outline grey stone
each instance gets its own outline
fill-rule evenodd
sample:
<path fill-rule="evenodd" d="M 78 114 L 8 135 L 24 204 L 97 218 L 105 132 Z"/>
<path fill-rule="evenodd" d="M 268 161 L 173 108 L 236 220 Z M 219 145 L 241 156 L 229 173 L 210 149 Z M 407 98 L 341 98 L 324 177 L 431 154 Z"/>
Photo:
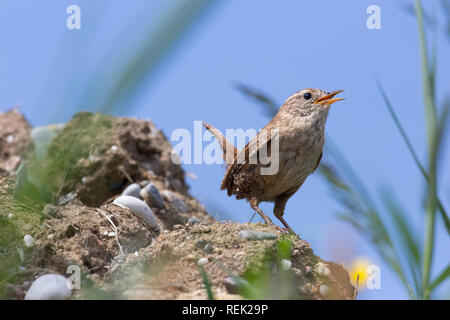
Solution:
<path fill-rule="evenodd" d="M 120 196 L 113 201 L 112 203 L 129 209 L 143 220 L 148 227 L 152 229 L 158 227 L 158 223 L 154 214 L 150 207 L 144 202 L 141 200 L 131 196 Z"/>
<path fill-rule="evenodd" d="M 200 221 L 194 217 L 190 217 L 187 222 L 187 224 L 191 225 L 200 224 L 201 224 L 201 221 Z"/>
<path fill-rule="evenodd" d="M 24 236 L 24 243 L 26 247 L 30 247 L 34 246 L 35 242 L 34 238 L 30 235 L 29 236 L 28 234 Z"/>
<path fill-rule="evenodd" d="M 224 284 L 227 291 L 231 294 L 239 294 L 242 290 L 244 287 L 248 285 L 248 282 L 244 279 L 240 277 L 236 276 L 229 276 L 231 277 L 226 277 L 224 280 Z"/>
<path fill-rule="evenodd" d="M 48 204 L 44 207 L 43 212 L 44 214 L 48 216 L 56 217 L 58 213 L 58 208 L 55 206 L 51 204 Z"/>
<path fill-rule="evenodd" d="M 125 188 L 126 189 L 122 192 L 122 196 L 132 196 L 139 199 L 140 198 L 140 194 L 141 188 L 137 183 L 134 183 Z"/>
<path fill-rule="evenodd" d="M 71 296 L 72 292 L 71 288 L 68 285 L 68 279 L 63 276 L 55 274 L 48 274 L 42 276 L 35 280 L 29 289 L 25 296 L 25 300 L 63 300 L 68 298 Z"/>
<path fill-rule="evenodd" d="M 252 230 L 250 230 L 246 229 L 248 230 L 243 230 L 238 233 L 238 236 L 241 238 L 248 240 L 270 240 L 275 239 L 278 237 L 274 234 L 264 232 L 260 232 Z"/>
<path fill-rule="evenodd" d="M 208 243 L 203 247 L 205 248 L 203 248 L 206 253 L 210 253 L 214 252 L 214 248 L 212 247 L 210 243 Z"/>
<path fill-rule="evenodd" d="M 150 205 L 160 209 L 164 209 L 164 205 L 163 200 L 158 189 L 154 184 L 150 183 L 145 186 L 143 190 L 144 194 L 144 198 L 148 201 Z"/>
<path fill-rule="evenodd" d="M 59 205 L 62 206 L 67 204 L 71 201 L 78 197 L 78 194 L 75 192 L 71 192 L 63 196 L 59 199 Z"/>

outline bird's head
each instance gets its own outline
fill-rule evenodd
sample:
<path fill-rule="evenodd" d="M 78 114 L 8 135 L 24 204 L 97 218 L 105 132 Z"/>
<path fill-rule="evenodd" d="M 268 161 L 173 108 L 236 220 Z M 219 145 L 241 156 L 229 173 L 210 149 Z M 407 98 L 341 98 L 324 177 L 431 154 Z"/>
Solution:
<path fill-rule="evenodd" d="M 309 89 L 304 89 L 296 93 L 291 96 L 286 100 L 285 104 L 289 106 L 292 111 L 294 109 L 298 112 L 305 114 L 310 114 L 313 112 L 327 111 L 332 103 L 339 101 L 344 100 L 344 98 L 333 98 L 338 94 L 344 90 L 340 90 L 332 92 L 326 92 L 320 89 L 316 89 L 308 88 Z"/>

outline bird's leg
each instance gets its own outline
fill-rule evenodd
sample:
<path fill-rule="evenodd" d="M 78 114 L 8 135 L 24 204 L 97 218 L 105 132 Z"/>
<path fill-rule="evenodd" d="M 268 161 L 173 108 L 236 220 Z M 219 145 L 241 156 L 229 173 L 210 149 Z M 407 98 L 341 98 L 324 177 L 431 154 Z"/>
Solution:
<path fill-rule="evenodd" d="M 285 209 L 286 204 L 288 200 L 298 189 L 298 187 L 285 193 L 279 196 L 275 201 L 274 210 L 273 209 L 274 214 L 283 225 L 287 228 L 290 233 L 295 234 L 295 233 L 285 220 L 283 217 Z"/>
<path fill-rule="evenodd" d="M 258 202 L 255 197 L 250 199 L 250 204 L 253 209 L 264 219 L 265 223 L 270 225 L 274 225 L 274 224 L 269 217 L 264 214 L 262 210 L 258 207 Z"/>
<path fill-rule="evenodd" d="M 295 235 L 295 232 L 293 230 L 288 224 L 282 216 L 281 214 L 279 215 L 275 214 L 276 216 L 282 223 L 290 233 Z"/>

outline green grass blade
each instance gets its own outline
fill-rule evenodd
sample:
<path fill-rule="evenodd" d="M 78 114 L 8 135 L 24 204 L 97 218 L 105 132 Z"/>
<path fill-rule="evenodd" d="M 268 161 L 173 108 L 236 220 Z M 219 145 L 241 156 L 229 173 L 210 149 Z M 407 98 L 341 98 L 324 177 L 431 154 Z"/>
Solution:
<path fill-rule="evenodd" d="M 448 278 L 450 277 L 450 264 L 449 264 L 434 281 L 430 284 L 429 289 L 430 290 L 432 291 L 433 290 L 442 283 Z"/>
<path fill-rule="evenodd" d="M 411 142 L 408 137 L 394 109 L 387 95 L 379 81 L 375 78 L 376 83 L 384 101 L 392 118 L 404 141 L 416 165 L 428 184 L 430 183 L 430 178 L 425 168 L 421 163 L 418 156 L 413 147 Z M 445 209 L 442 204 L 441 200 L 436 196 L 437 206 L 442 217 L 447 231 L 450 235 L 450 219 Z M 442 123 L 443 128 L 439 131 L 444 131 L 446 123 Z M 442 137 L 443 134 L 439 135 Z"/>
<path fill-rule="evenodd" d="M 429 169 L 428 198 L 426 219 L 425 228 L 425 237 L 423 269 L 423 275 L 422 280 L 424 291 L 424 298 L 429 299 L 431 293 L 429 289 L 429 283 L 434 249 L 435 229 L 435 212 L 437 205 L 436 197 L 437 191 L 437 184 L 436 161 L 438 150 L 437 131 L 438 127 L 437 114 L 434 100 L 435 96 L 433 83 L 434 82 L 432 70 L 429 66 L 426 37 L 423 22 L 423 10 L 420 0 L 416 0 L 416 16 L 418 24 L 422 66 L 422 71 L 425 111 L 426 124 L 428 147 L 428 161 Z"/>
<path fill-rule="evenodd" d="M 255 100 L 259 103 L 264 106 L 264 111 L 271 119 L 278 111 L 278 106 L 276 102 L 265 94 L 260 91 L 259 91 L 244 84 L 240 83 L 236 83 L 234 86 L 240 93 L 251 98 Z"/>
<path fill-rule="evenodd" d="M 393 196 L 392 191 L 387 191 L 386 189 L 382 191 L 382 198 L 387 209 L 390 214 L 395 225 L 397 231 L 399 231 L 399 235 L 404 244 L 407 253 L 410 254 L 414 261 L 417 265 L 421 262 L 420 248 L 415 236 L 416 232 L 414 232 L 411 226 L 405 217 L 405 215 L 397 202 Z"/>

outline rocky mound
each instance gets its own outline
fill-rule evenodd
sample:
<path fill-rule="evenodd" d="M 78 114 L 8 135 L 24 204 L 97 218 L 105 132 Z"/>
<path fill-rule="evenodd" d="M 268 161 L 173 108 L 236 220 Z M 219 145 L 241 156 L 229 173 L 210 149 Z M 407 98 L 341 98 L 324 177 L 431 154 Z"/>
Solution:
<path fill-rule="evenodd" d="M 29 148 L 31 140 L 30 138 L 31 126 L 23 116 L 23 115 L 19 113 L 17 109 L 13 109 L 0 115 L 0 177 L 6 175 L 14 170 L 20 162 L 27 149 Z"/>
<path fill-rule="evenodd" d="M 276 228 L 259 224 L 216 223 L 199 202 L 189 194 L 182 168 L 171 161 L 171 146 L 165 136 L 151 122 L 128 118 L 116 118 L 99 114 L 80 113 L 64 126 L 35 128 L 29 137 L 31 128 L 19 113 L 0 114 L 0 123 L 8 122 L 8 116 L 23 120 L 21 129 L 15 129 L 18 143 L 0 151 L 0 166 L 17 157 L 16 164 L 3 170 L 4 177 L 0 179 L 0 295 L 9 298 L 22 299 L 34 280 L 43 274 L 56 273 L 70 277 L 69 269 L 75 266 L 81 271 L 81 289 L 73 289 L 72 298 L 190 299 L 206 297 L 207 289 L 211 289 L 215 298 L 353 299 L 355 295 L 347 271 L 338 265 L 323 261 L 313 253 L 308 243 L 296 237 L 283 234 Z M 27 149 L 34 145 L 33 149 L 15 172 Z M 0 137 L 0 147 L 5 145 L 3 133 Z M 11 128 L 0 132 L 12 134 Z"/>

